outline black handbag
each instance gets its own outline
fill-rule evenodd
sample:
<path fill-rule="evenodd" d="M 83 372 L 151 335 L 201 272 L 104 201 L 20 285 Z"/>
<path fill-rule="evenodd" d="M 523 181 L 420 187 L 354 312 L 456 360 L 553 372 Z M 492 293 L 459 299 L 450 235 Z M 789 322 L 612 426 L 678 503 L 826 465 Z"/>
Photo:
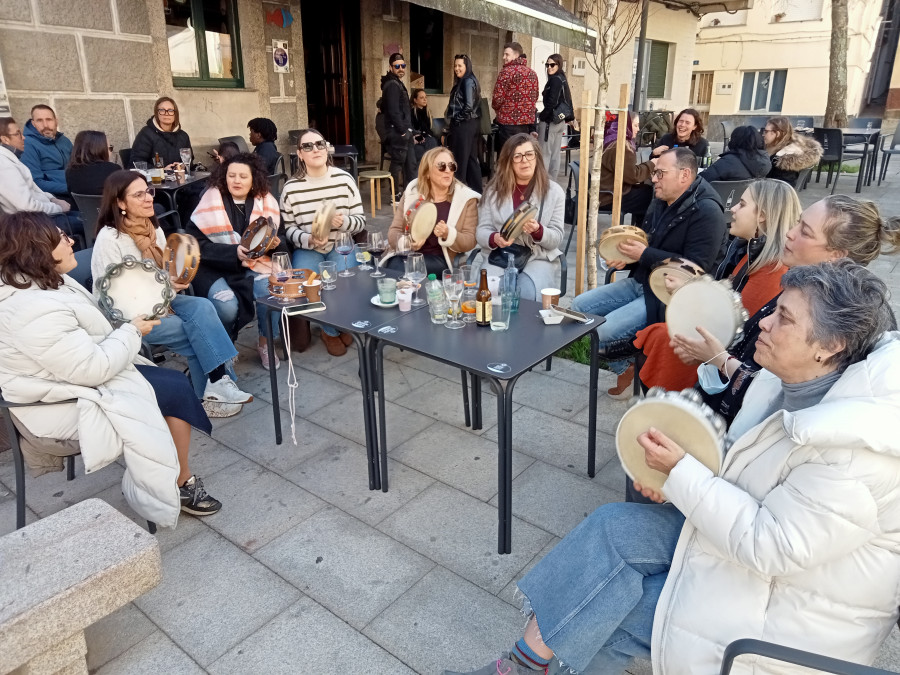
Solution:
<path fill-rule="evenodd" d="M 558 122 L 562 121 L 567 122 L 573 121 L 575 118 L 573 106 L 569 96 L 567 96 L 568 90 L 567 82 L 563 79 L 563 87 L 560 93 L 561 99 L 554 108 L 552 112 L 552 122 Z"/>
<path fill-rule="evenodd" d="M 522 271 L 530 259 L 532 252 L 530 248 L 524 245 L 514 243 L 504 248 L 497 248 L 491 251 L 488 257 L 488 263 L 496 267 L 504 268 L 508 268 L 508 259 L 507 254 L 512 253 L 514 257 L 513 263 L 519 272 Z M 542 216 L 544 203 L 542 199 L 537 221 L 539 222 Z"/>

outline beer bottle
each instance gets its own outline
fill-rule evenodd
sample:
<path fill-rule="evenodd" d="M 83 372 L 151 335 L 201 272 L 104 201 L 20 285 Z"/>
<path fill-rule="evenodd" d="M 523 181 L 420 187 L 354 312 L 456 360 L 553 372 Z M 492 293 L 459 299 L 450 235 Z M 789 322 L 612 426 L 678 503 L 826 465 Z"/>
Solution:
<path fill-rule="evenodd" d="M 476 310 L 476 325 L 485 327 L 489 327 L 492 319 L 492 296 L 488 284 L 486 270 L 482 269 L 480 275 L 480 284 L 475 298 Z"/>
<path fill-rule="evenodd" d="M 154 170 L 152 174 L 152 183 L 157 184 L 161 184 L 164 174 L 164 166 L 159 153 L 156 152 L 154 162 Z"/>

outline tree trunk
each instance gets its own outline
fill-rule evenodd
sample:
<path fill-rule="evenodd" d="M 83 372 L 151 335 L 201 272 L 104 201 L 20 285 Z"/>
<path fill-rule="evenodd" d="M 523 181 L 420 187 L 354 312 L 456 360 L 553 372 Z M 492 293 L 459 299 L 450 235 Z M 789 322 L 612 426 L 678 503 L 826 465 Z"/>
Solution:
<path fill-rule="evenodd" d="M 832 0 L 832 25 L 830 47 L 830 58 L 829 83 L 824 123 L 825 127 L 841 128 L 847 126 L 846 98 L 847 94 L 847 55 L 848 33 L 848 0 Z"/>

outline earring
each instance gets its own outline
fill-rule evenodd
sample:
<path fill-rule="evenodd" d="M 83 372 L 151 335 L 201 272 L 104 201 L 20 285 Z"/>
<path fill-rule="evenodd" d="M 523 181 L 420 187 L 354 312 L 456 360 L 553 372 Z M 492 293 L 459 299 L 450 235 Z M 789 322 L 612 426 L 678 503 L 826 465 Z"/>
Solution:
<path fill-rule="evenodd" d="M 121 210 L 121 215 L 125 216 L 126 214 L 126 210 L 122 209 Z"/>
<path fill-rule="evenodd" d="M 816 355 L 815 360 L 818 363 L 822 362 L 822 358 L 820 355 Z"/>

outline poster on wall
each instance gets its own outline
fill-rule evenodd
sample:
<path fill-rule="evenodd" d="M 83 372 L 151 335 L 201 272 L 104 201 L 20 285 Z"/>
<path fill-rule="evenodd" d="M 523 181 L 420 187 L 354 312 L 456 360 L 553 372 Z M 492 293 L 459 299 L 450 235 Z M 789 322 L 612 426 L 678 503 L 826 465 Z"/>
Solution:
<path fill-rule="evenodd" d="M 0 116 L 11 116 L 11 111 L 4 77 L 2 67 L 2 62 L 0 62 Z"/>
<path fill-rule="evenodd" d="M 272 40 L 272 50 L 274 73 L 290 73 L 288 46 L 288 41 Z"/>

